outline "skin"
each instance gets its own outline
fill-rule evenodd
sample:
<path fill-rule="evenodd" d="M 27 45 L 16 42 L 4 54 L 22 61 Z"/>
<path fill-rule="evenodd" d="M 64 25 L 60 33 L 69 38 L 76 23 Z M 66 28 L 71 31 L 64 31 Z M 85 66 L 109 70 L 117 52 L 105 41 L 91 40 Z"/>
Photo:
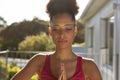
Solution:
<path fill-rule="evenodd" d="M 76 34 L 77 34 L 77 29 L 74 24 L 75 22 L 69 14 L 65 13 L 61 14 L 59 14 L 53 17 L 49 30 L 50 35 L 51 35 L 56 46 L 56 50 L 54 54 L 51 55 L 50 65 L 52 74 L 54 76 L 60 80 L 69 80 L 74 74 L 76 69 L 77 59 L 77 55 L 75 55 L 72 51 L 72 43 Z M 27 65 L 18 73 L 10 80 L 30 80 L 31 77 L 36 73 L 40 73 L 44 65 L 45 61 L 45 55 L 39 54 L 38 54 L 31 58 Z M 83 59 L 82 62 L 82 66 L 85 77 L 85 80 L 102 80 L 100 73 L 96 65 L 93 61 L 85 59 Z"/>

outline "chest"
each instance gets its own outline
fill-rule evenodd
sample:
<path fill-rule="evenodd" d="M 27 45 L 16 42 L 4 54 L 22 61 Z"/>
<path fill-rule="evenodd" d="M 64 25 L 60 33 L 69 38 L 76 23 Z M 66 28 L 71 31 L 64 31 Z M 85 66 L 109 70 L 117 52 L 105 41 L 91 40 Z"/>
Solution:
<path fill-rule="evenodd" d="M 62 71 L 61 70 L 61 63 L 65 64 L 64 65 L 64 66 L 66 73 L 67 79 L 71 78 L 71 76 L 72 78 L 74 74 L 75 74 L 77 66 L 77 60 L 69 61 L 61 62 L 59 61 L 55 61 L 51 60 L 50 65 L 52 75 L 57 78 L 59 77 Z"/>

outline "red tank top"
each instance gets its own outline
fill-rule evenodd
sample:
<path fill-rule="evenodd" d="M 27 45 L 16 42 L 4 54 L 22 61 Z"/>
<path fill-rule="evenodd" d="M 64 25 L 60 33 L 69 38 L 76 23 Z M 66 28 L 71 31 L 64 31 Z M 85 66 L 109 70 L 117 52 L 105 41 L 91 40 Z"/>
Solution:
<path fill-rule="evenodd" d="M 48 55 L 47 57 L 46 55 L 45 65 L 44 63 L 43 69 L 40 74 L 40 76 L 39 80 L 59 80 L 53 75 L 52 75 L 50 67 L 50 55 Z M 73 78 L 72 76 L 70 80 L 85 80 L 84 74 L 82 68 L 82 57 L 78 56 L 77 60 L 77 64 L 75 74 L 74 72 Z"/>

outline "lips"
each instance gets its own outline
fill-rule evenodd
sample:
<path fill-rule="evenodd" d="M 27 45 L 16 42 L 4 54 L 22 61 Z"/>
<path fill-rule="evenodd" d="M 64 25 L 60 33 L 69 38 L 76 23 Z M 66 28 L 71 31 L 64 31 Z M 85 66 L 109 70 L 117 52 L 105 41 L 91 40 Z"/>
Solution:
<path fill-rule="evenodd" d="M 66 43 L 68 41 L 66 40 L 60 40 L 57 42 L 62 43 Z"/>

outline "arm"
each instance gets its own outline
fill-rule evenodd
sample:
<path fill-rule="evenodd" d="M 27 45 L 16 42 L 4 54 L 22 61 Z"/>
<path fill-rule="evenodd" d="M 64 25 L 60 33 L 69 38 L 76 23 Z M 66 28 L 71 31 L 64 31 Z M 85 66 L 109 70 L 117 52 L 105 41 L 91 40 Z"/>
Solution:
<path fill-rule="evenodd" d="M 94 72 L 90 75 L 92 75 L 91 80 L 102 80 L 102 78 L 99 70 L 95 63 L 91 61 L 91 65 L 92 69 L 90 69 Z"/>
<path fill-rule="evenodd" d="M 40 55 L 34 55 L 36 56 L 32 57 L 25 67 L 19 72 L 13 76 L 14 77 L 10 80 L 29 80 L 34 74 L 40 70 L 40 67 L 44 61 L 45 57 L 46 56 Z"/>
<path fill-rule="evenodd" d="M 85 66 L 87 70 L 86 69 L 85 74 L 87 74 L 87 78 L 86 76 L 87 79 L 85 80 L 102 80 L 102 78 L 99 70 L 97 66 L 94 62 L 90 60 L 86 60 L 86 62 Z"/>

